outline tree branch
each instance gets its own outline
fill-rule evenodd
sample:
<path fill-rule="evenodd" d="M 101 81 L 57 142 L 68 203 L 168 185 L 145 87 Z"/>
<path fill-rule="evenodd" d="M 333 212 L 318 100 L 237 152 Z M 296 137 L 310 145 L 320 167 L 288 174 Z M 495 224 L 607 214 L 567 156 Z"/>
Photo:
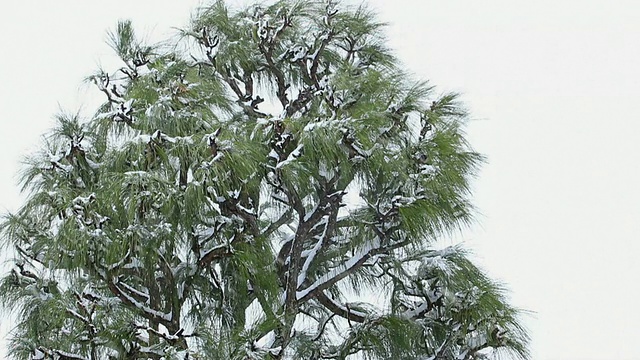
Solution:
<path fill-rule="evenodd" d="M 314 283 L 305 289 L 297 292 L 296 297 L 300 303 L 305 302 L 312 298 L 316 297 L 318 292 L 327 289 L 356 271 L 369 259 L 374 256 L 383 254 L 387 254 L 391 251 L 406 245 L 409 241 L 404 241 L 383 247 L 380 247 L 380 239 L 376 238 L 368 249 L 363 249 L 342 265 L 334 268 L 330 271 L 316 280 Z"/>
<path fill-rule="evenodd" d="M 115 295 L 124 303 L 137 309 L 141 312 L 141 315 L 151 321 L 160 323 L 166 326 L 170 326 L 170 322 L 174 315 L 173 313 L 163 313 L 157 310 L 155 310 L 138 301 L 133 297 L 125 292 L 117 286 L 117 284 L 112 281 L 108 281 L 107 285 L 110 291 Z"/>
<path fill-rule="evenodd" d="M 286 211 L 278 220 L 270 224 L 267 228 L 262 231 L 262 235 L 265 237 L 269 237 L 272 233 L 276 231 L 282 226 L 290 221 L 291 221 L 291 217 L 294 211 L 290 208 L 286 210 Z"/>
<path fill-rule="evenodd" d="M 366 319 L 365 314 L 353 310 L 339 303 L 332 299 L 323 291 L 318 291 L 316 294 L 316 298 L 320 304 L 324 306 L 332 312 L 332 316 L 337 315 L 346 319 L 354 322 L 363 323 Z"/>

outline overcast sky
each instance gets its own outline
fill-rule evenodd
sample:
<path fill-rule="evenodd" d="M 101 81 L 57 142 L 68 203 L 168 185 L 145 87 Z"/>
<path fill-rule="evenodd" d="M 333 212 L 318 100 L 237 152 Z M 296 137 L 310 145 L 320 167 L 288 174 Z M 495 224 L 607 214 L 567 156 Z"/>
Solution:
<path fill-rule="evenodd" d="M 638 304 L 640 268 L 640 224 L 640 118 L 640 5 L 636 1 L 596 0 L 477 1 L 371 0 L 383 20 L 389 22 L 389 41 L 408 70 L 438 86 L 441 91 L 458 91 L 472 114 L 467 133 L 473 146 L 489 158 L 475 183 L 474 201 L 479 210 L 478 223 L 461 236 L 490 275 L 508 284 L 514 305 L 535 312 L 524 320 L 531 333 L 533 359 L 640 359 L 640 313 Z M 95 91 L 81 82 L 100 65 L 113 70 L 117 64 L 104 42 L 106 32 L 120 18 L 130 18 L 150 40 L 162 39 L 187 22 L 191 10 L 201 2 L 196 0 L 110 0 L 107 4 L 82 0 L 34 1 L 26 0 L 0 6 L 0 211 L 16 209 L 20 204 L 16 180 L 20 158 L 38 145 L 42 133 L 53 124 L 52 117 L 60 108 L 75 111 L 82 105 L 89 114 L 96 104 Z M 7 320 L 0 327 L 7 331 Z"/>

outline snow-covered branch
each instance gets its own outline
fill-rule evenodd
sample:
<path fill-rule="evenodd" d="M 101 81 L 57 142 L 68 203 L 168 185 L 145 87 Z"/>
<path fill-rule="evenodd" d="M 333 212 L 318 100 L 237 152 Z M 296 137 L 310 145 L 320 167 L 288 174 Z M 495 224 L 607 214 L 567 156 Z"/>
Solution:
<path fill-rule="evenodd" d="M 114 295 L 115 295 L 122 301 L 126 304 L 132 306 L 138 310 L 142 316 L 150 320 L 157 321 L 166 325 L 169 325 L 173 318 L 173 313 L 164 313 L 160 311 L 153 309 L 137 300 L 132 296 L 118 286 L 119 282 L 110 281 L 108 284 L 108 287 Z"/>
<path fill-rule="evenodd" d="M 358 251 L 355 255 L 345 262 L 317 279 L 314 283 L 305 289 L 296 292 L 296 297 L 299 302 L 304 302 L 314 296 L 317 292 L 322 291 L 337 283 L 339 281 L 348 276 L 356 270 L 370 258 L 374 255 L 381 252 L 380 243 L 378 238 L 375 238 L 364 247 Z"/>

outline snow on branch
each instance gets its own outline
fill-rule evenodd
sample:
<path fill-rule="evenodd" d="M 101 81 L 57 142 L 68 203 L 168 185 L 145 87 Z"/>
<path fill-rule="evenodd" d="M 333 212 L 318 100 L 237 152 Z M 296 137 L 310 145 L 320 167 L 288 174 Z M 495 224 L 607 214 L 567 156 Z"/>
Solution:
<path fill-rule="evenodd" d="M 374 255 L 381 252 L 380 243 L 379 239 L 375 238 L 342 265 L 335 268 L 319 278 L 310 286 L 303 290 L 296 292 L 296 297 L 299 302 L 303 302 L 306 301 L 312 297 L 318 292 L 326 289 L 335 284 L 352 273 Z"/>
<path fill-rule="evenodd" d="M 89 360 L 88 358 L 81 355 L 76 354 L 60 350 L 54 349 L 48 349 L 44 347 L 38 347 L 31 356 L 31 360 L 40 360 L 50 358 L 61 360 Z"/>
<path fill-rule="evenodd" d="M 162 323 L 168 323 L 172 321 L 173 317 L 172 312 L 168 313 L 164 313 L 160 311 L 153 309 L 137 300 L 132 296 L 128 294 L 124 291 L 118 286 L 119 281 L 111 281 L 108 283 L 108 287 L 119 299 L 125 303 L 138 309 L 142 314 L 142 315 L 151 320 L 158 321 Z"/>

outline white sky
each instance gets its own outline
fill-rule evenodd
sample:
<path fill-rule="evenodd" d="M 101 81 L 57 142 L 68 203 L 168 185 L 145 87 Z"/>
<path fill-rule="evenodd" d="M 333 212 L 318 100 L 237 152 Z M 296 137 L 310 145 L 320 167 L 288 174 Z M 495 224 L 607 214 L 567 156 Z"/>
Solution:
<path fill-rule="evenodd" d="M 480 210 L 479 223 L 462 236 L 486 270 L 509 285 L 513 304 L 536 313 L 524 320 L 531 331 L 533 359 L 640 359 L 640 349 L 635 342 L 640 334 L 639 283 L 640 153 L 640 90 L 640 4 L 635 1 L 598 0 L 530 1 L 496 0 L 472 1 L 370 0 L 389 24 L 390 43 L 408 69 L 442 89 L 460 91 L 473 117 L 468 129 L 470 142 L 489 159 L 475 184 L 474 202 Z M 0 210 L 18 208 L 20 201 L 15 183 L 21 157 L 37 146 L 41 134 L 54 123 L 50 118 L 61 108 L 75 112 L 83 103 L 90 112 L 96 103 L 93 90 L 81 81 L 101 64 L 112 70 L 116 65 L 105 42 L 105 33 L 120 18 L 130 18 L 149 39 L 159 40 L 172 33 L 170 28 L 184 25 L 198 0 L 112 0 L 102 5 L 84 0 L 24 1 L 3 4 L 0 13 L 0 186 Z"/>

